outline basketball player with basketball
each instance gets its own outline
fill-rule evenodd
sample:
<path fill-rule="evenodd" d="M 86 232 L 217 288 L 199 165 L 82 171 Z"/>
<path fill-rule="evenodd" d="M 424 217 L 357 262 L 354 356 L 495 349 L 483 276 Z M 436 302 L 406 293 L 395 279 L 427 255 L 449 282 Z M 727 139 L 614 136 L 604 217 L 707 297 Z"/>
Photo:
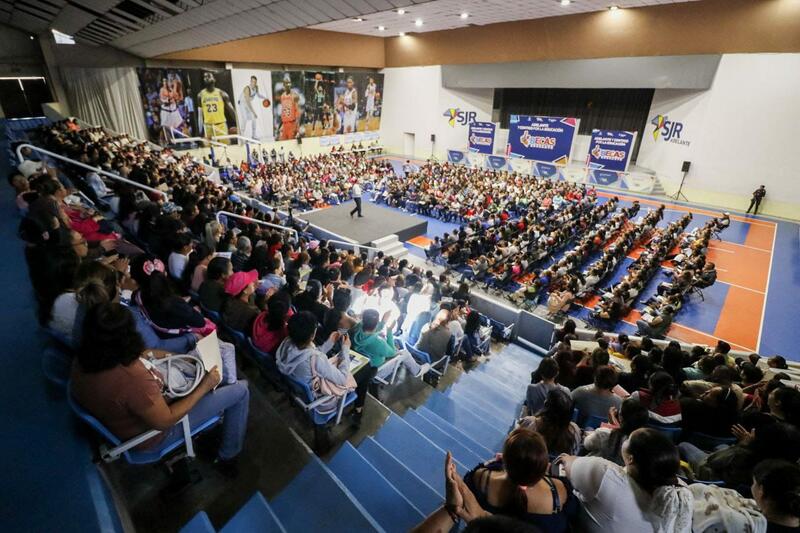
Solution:
<path fill-rule="evenodd" d="M 364 130 L 369 130 L 369 121 L 373 116 L 375 109 L 375 99 L 377 91 L 377 86 L 373 78 L 369 76 L 367 86 L 365 90 L 365 97 L 366 101 L 365 112 L 366 113 Z"/>
<path fill-rule="evenodd" d="M 216 80 L 212 72 L 204 71 L 203 76 L 204 87 L 198 94 L 200 121 L 203 125 L 204 137 L 209 139 L 213 137 L 236 133 L 236 126 L 228 127 L 228 118 L 234 125 L 236 115 L 229 96 L 225 91 L 216 87 Z"/>
<path fill-rule="evenodd" d="M 178 130 L 183 123 L 183 119 L 178 108 L 178 100 L 175 93 L 172 88 L 168 77 L 162 80 L 162 86 L 159 92 L 160 108 L 160 125 L 171 130 Z M 168 137 L 170 136 L 165 132 Z"/>
<path fill-rule="evenodd" d="M 284 78 L 283 85 L 283 92 L 280 96 L 281 114 L 281 125 L 280 140 L 291 140 L 296 138 L 298 133 L 297 121 L 299 117 L 299 97 L 291 91 L 291 81 L 288 75 Z"/>
<path fill-rule="evenodd" d="M 314 92 L 313 99 L 313 111 L 311 121 L 311 125 L 312 135 L 316 130 L 316 125 L 318 120 L 323 130 L 325 129 L 325 123 L 323 114 L 326 103 L 326 99 L 323 86 L 322 85 L 322 75 L 318 73 L 315 76 Z"/>
<path fill-rule="evenodd" d="M 342 97 L 342 102 L 344 106 L 344 112 L 343 123 L 344 133 L 356 132 L 356 123 L 358 115 L 357 111 L 358 99 L 358 94 L 357 90 L 354 86 L 354 81 L 352 77 L 348 77 L 346 83 L 346 88 Z"/>
<path fill-rule="evenodd" d="M 256 111 L 256 103 L 258 99 L 265 100 L 265 98 L 259 91 L 257 77 L 251 75 L 249 84 L 244 87 L 238 103 L 242 112 L 242 117 L 244 135 L 247 135 L 249 125 L 251 133 L 250 136 L 252 139 L 259 140 L 258 123 L 258 114 Z"/>

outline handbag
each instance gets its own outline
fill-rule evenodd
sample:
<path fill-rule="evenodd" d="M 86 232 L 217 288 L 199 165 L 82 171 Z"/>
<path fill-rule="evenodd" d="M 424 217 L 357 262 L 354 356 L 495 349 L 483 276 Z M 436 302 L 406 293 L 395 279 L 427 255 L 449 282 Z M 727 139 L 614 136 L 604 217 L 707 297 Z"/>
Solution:
<path fill-rule="evenodd" d="M 312 374 L 311 389 L 316 398 L 326 396 L 331 396 L 328 400 L 320 404 L 315 408 L 318 413 L 324 415 L 335 412 L 338 406 L 339 399 L 348 393 L 356 389 L 357 384 L 352 374 L 348 372 L 348 377 L 344 386 L 333 383 L 318 374 L 316 368 L 318 356 L 314 355 L 310 365 Z"/>
<path fill-rule="evenodd" d="M 162 393 L 166 397 L 174 399 L 189 395 L 200 383 L 205 373 L 202 361 L 199 357 L 188 354 L 177 354 L 158 359 L 154 358 L 150 359 L 140 358 L 145 367 L 152 373 L 157 373 L 163 386 Z"/>

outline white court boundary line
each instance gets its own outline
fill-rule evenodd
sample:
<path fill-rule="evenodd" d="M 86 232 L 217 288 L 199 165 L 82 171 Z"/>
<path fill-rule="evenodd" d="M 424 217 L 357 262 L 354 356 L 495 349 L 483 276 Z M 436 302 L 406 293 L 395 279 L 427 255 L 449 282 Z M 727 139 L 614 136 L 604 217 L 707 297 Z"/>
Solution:
<path fill-rule="evenodd" d="M 768 299 L 768 293 L 770 282 L 773 263 L 775 245 L 778 231 L 778 226 L 776 223 L 773 234 L 772 249 L 770 252 L 770 260 L 768 270 L 764 300 L 761 313 L 758 336 L 756 346 L 756 351 L 760 353 L 761 342 L 765 317 L 766 307 Z"/>

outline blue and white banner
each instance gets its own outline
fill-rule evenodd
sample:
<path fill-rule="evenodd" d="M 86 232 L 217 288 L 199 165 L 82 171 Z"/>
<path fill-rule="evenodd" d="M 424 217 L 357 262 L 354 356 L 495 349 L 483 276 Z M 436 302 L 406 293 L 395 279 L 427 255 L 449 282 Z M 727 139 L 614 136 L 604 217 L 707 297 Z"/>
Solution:
<path fill-rule="evenodd" d="M 511 115 L 510 119 L 507 152 L 507 156 L 527 159 L 560 165 L 569 164 L 573 143 L 578 130 L 579 120 L 574 118 L 515 115 Z"/>
<path fill-rule="evenodd" d="M 603 169 L 587 169 L 588 175 L 587 182 L 595 185 L 629 189 L 624 179 L 625 173 Z"/>
<path fill-rule="evenodd" d="M 506 158 L 502 156 L 489 155 L 486 159 L 486 167 L 491 170 L 508 170 L 509 168 Z"/>
<path fill-rule="evenodd" d="M 455 164 L 467 164 L 466 154 L 463 152 L 455 150 L 448 150 L 447 157 L 449 162 Z"/>
<path fill-rule="evenodd" d="M 555 179 L 565 179 L 560 170 L 560 166 L 537 161 L 533 163 L 533 175 L 538 178 Z"/>
<path fill-rule="evenodd" d="M 587 164 L 590 168 L 626 172 L 638 132 L 602 130 L 594 129 L 592 133 Z"/>
<path fill-rule="evenodd" d="M 491 122 L 470 122 L 468 132 L 468 148 L 470 152 L 486 154 L 492 154 L 493 150 L 495 134 L 495 124 Z"/>

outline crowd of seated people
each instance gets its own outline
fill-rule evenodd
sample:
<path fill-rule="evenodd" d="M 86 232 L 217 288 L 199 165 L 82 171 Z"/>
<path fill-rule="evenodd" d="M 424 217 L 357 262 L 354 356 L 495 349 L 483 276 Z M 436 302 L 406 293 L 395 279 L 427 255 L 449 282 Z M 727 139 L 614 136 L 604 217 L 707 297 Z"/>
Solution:
<path fill-rule="evenodd" d="M 616 321 L 626 314 L 652 277 L 660 270 L 662 262 L 666 259 L 669 252 L 674 247 L 682 232 L 691 220 L 691 214 L 688 213 L 665 228 L 656 228 L 653 232 L 640 255 L 627 268 L 626 274 L 612 287 L 605 291 L 595 309 L 591 312 L 590 316 L 610 321 Z M 667 306 L 661 316 L 664 322 L 659 322 L 662 332 L 653 335 L 662 335 L 670 325 L 673 309 Z"/>
<path fill-rule="evenodd" d="M 223 435 L 216 462 L 224 472 L 235 474 L 237 457 L 245 437 L 249 399 L 248 384 L 237 369 L 236 352 L 242 346 L 233 333 L 249 337 L 255 347 L 271 357 L 282 374 L 308 386 L 316 396 L 356 393 L 352 419 L 359 423 L 370 383 L 387 383 L 402 367 L 409 376 L 423 378 L 443 356 L 474 358 L 488 352 L 489 338 L 485 318 L 469 308 L 469 287 L 454 288 L 446 275 L 438 276 L 379 253 L 374 257 L 341 250 L 305 235 L 229 217 L 216 220 L 216 210 L 231 211 L 279 225 L 289 222 L 249 209 L 231 189 L 206 180 L 199 165 L 168 150 L 152 152 L 149 145 L 96 130 L 79 130 L 57 123 L 40 130 L 38 139 L 49 148 L 170 194 L 170 201 L 111 181 L 104 183 L 106 195 L 94 197 L 103 210 L 80 205 L 73 193 L 87 176 L 66 166 L 56 167 L 43 162 L 24 179 L 30 185 L 20 235 L 26 240 L 26 254 L 41 321 L 74 359 L 71 387 L 76 400 L 123 441 L 153 428 L 163 433 L 139 447 L 149 449 L 176 437 L 175 422 L 187 414 L 194 425 L 218 412 L 223 414 Z M 224 367 L 210 370 L 189 394 L 174 401 L 161 395 L 171 377 L 158 374 L 158 360 L 173 354 L 195 353 L 198 341 L 216 334 Z M 351 374 L 351 348 L 369 359 L 364 370 Z M 125 353 L 115 350 L 115 341 L 129 338 Z M 82 223 L 83 217 L 96 223 L 101 231 Z M 412 340 L 407 333 L 414 328 L 418 336 Z M 65 211 L 74 207 L 79 216 Z"/>
<path fill-rule="evenodd" d="M 592 385 L 577 385 L 574 368 L 586 361 L 587 354 L 569 349 L 576 338 L 574 322 L 568 320 L 556 335 L 551 357 L 545 358 L 534 374 L 527 393 L 525 415 L 507 438 L 502 453 L 461 476 L 448 455 L 445 465 L 446 504 L 414 530 L 423 533 L 448 530 L 457 519 L 478 525 L 553 532 L 576 531 L 743 531 L 779 532 L 800 530 L 800 393 L 783 370 L 787 365 L 783 357 L 770 357 L 766 364 L 756 355 L 733 359 L 728 343 L 721 341 L 712 349 L 697 345 L 686 351 L 675 341 L 660 349 L 648 336 L 636 342 L 622 335 L 612 340 L 597 336 L 599 347 L 587 357 L 595 362 L 585 366 Z M 615 366 L 619 360 L 628 360 L 631 370 L 621 371 Z M 565 366 L 573 369 L 570 379 L 562 380 Z"/>
<path fill-rule="evenodd" d="M 251 159 L 250 163 L 243 161 L 239 167 L 228 167 L 222 178 L 237 188 L 246 189 L 253 198 L 262 199 L 270 205 L 291 207 L 304 210 L 338 204 L 350 198 L 352 186 L 357 181 L 368 183 L 376 183 L 394 175 L 393 167 L 386 161 L 366 157 L 363 152 L 333 152 L 329 154 L 308 155 L 298 159 L 290 155 L 289 159 L 266 158 L 262 163 L 256 158 Z"/>
<path fill-rule="evenodd" d="M 673 280 L 659 284 L 656 294 L 646 301 L 642 319 L 637 324 L 639 333 L 653 337 L 663 335 L 671 319 L 681 308 L 688 294 L 695 290 L 701 290 L 711 286 L 718 280 L 715 264 L 706 260 L 709 241 L 712 235 L 720 233 L 727 225 L 724 216 L 720 218 L 712 218 L 701 228 L 697 228 L 684 236 L 679 244 L 679 253 L 667 256 L 675 265 L 672 271 L 666 272 Z"/>

